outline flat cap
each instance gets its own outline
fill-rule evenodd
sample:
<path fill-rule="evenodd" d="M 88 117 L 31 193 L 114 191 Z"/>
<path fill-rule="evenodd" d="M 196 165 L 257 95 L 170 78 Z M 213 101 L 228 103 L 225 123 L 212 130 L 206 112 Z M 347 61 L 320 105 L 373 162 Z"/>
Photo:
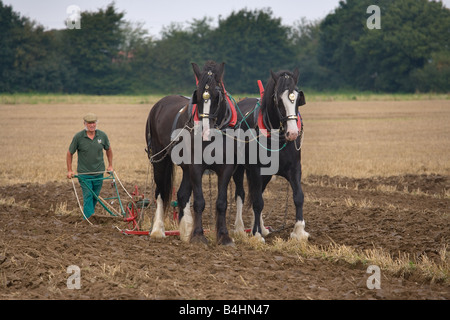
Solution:
<path fill-rule="evenodd" d="M 93 122 L 97 121 L 97 117 L 96 114 L 92 113 L 89 113 L 85 115 L 83 119 L 85 120 L 83 121 L 89 122 Z"/>

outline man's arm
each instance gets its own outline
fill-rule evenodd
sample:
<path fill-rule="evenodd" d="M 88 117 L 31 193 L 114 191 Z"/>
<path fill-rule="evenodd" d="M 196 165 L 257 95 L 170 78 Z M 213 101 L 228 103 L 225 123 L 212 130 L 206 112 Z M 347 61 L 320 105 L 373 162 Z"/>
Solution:
<path fill-rule="evenodd" d="M 67 178 L 71 179 L 74 175 L 74 174 L 72 170 L 72 165 L 73 155 L 68 150 L 66 158 L 67 168 Z"/>
<path fill-rule="evenodd" d="M 113 154 L 112 149 L 110 146 L 109 149 L 106 150 L 106 154 L 108 161 L 108 165 L 107 170 L 108 172 L 112 172 L 113 170 Z"/>

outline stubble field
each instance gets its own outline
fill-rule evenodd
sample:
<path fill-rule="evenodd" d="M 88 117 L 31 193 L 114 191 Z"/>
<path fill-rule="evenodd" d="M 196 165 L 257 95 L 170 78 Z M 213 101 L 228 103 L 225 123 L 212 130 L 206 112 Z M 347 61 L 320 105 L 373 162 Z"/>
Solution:
<path fill-rule="evenodd" d="M 209 246 L 185 244 L 176 236 L 156 241 L 144 236 L 123 236 L 115 227 L 127 227 L 120 219 L 110 217 L 99 207 L 91 225 L 82 219 L 70 181 L 66 178 L 65 155 L 73 135 L 83 128 L 82 117 L 87 112 L 96 112 L 100 119 L 98 127 L 109 135 L 114 154 L 114 168 L 127 189 L 132 191 L 135 185 L 150 198 L 152 187 L 145 147 L 144 129 L 148 112 L 158 98 L 152 97 L 139 101 L 124 100 L 114 104 L 114 97 L 104 101 L 55 101 L 33 104 L 0 104 L 0 288 L 0 299 L 268 299 L 449 299 L 450 179 L 450 100 L 329 101 L 319 100 L 306 104 L 301 110 L 305 128 L 305 135 L 302 153 L 306 229 L 311 235 L 309 242 L 301 244 L 288 240 L 294 222 L 293 203 L 282 177 L 271 181 L 265 194 L 265 223 L 280 231 L 268 235 L 265 245 L 245 237 L 235 237 L 235 247 L 217 247 L 211 234 Z M 209 205 L 215 198 L 215 177 L 204 176 L 204 187 L 207 204 L 205 212 L 205 228 L 213 228 L 213 213 Z M 72 290 L 67 288 L 67 268 L 74 265 L 81 269 L 81 288 Z M 381 289 L 369 289 L 367 269 L 372 264 L 381 269 Z M 233 228 L 235 205 L 230 202 L 227 219 L 230 232 Z M 145 210 L 146 228 L 150 225 L 154 207 Z M 251 218 L 248 211 L 244 216 L 248 228 Z M 112 191 L 109 186 L 103 186 L 105 196 Z M 229 185 L 230 199 L 235 186 Z"/>

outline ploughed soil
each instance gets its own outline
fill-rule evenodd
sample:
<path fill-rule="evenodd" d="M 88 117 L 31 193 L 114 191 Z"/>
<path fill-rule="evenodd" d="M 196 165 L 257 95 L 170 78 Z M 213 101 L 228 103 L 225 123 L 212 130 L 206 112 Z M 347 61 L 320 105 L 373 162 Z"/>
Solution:
<path fill-rule="evenodd" d="M 392 258 L 409 256 L 412 270 L 398 274 L 381 269 L 381 289 L 369 289 L 366 282 L 371 275 L 367 272 L 368 264 L 363 262 L 353 263 L 316 256 L 303 256 L 286 252 L 262 249 L 237 239 L 233 247 L 216 246 L 214 236 L 210 235 L 208 245 L 183 243 L 177 235 L 155 240 L 146 236 L 124 235 L 114 227 L 126 228 L 127 224 L 116 218 L 108 216 L 98 204 L 98 212 L 90 219 L 92 226 L 81 218 L 71 182 L 0 186 L 0 299 L 168 299 L 207 300 L 261 299 L 268 300 L 314 299 L 450 299 L 450 286 L 448 280 L 437 280 L 414 271 L 414 263 L 425 257 L 439 265 L 444 258 L 448 264 L 448 245 L 450 238 L 450 177 L 437 175 L 408 175 L 403 176 L 356 179 L 342 177 L 310 176 L 302 182 L 305 195 L 304 215 L 310 243 L 319 246 L 344 245 L 356 250 L 379 249 L 391 254 Z M 277 178 L 269 184 L 265 194 L 264 223 L 277 231 L 266 237 L 266 247 L 272 246 L 277 238 L 287 240 L 294 224 L 293 203 L 284 179 Z M 210 193 L 207 181 L 204 188 L 207 205 L 204 214 L 205 230 L 214 225 L 209 204 L 214 197 L 214 186 Z M 233 227 L 235 204 L 229 204 L 228 222 L 230 231 Z M 75 278 L 77 274 L 71 266 L 79 267 L 79 289 Z M 249 228 L 250 212 L 246 208 L 245 221 Z M 150 206 L 145 212 L 150 216 L 155 212 Z M 67 204 L 63 211 L 60 204 Z M 133 188 L 133 182 L 126 187 Z"/>

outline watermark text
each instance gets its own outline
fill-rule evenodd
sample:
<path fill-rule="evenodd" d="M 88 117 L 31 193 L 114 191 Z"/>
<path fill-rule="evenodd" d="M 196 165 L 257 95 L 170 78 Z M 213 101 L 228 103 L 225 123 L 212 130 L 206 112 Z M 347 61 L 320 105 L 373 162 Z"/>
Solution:
<path fill-rule="evenodd" d="M 67 288 L 71 290 L 76 289 L 81 289 L 81 271 L 79 267 L 75 265 L 70 265 L 67 269 L 67 273 L 72 274 L 68 277 L 67 282 Z"/>
<path fill-rule="evenodd" d="M 379 6 L 375 5 L 370 5 L 367 9 L 366 13 L 371 15 L 367 20 L 366 24 L 368 29 L 372 30 L 375 29 L 381 29 L 381 10 Z"/>
<path fill-rule="evenodd" d="M 68 16 L 66 20 L 66 27 L 69 29 L 81 29 L 81 10 L 79 6 L 75 5 L 71 5 L 67 7 L 66 12 Z"/>

